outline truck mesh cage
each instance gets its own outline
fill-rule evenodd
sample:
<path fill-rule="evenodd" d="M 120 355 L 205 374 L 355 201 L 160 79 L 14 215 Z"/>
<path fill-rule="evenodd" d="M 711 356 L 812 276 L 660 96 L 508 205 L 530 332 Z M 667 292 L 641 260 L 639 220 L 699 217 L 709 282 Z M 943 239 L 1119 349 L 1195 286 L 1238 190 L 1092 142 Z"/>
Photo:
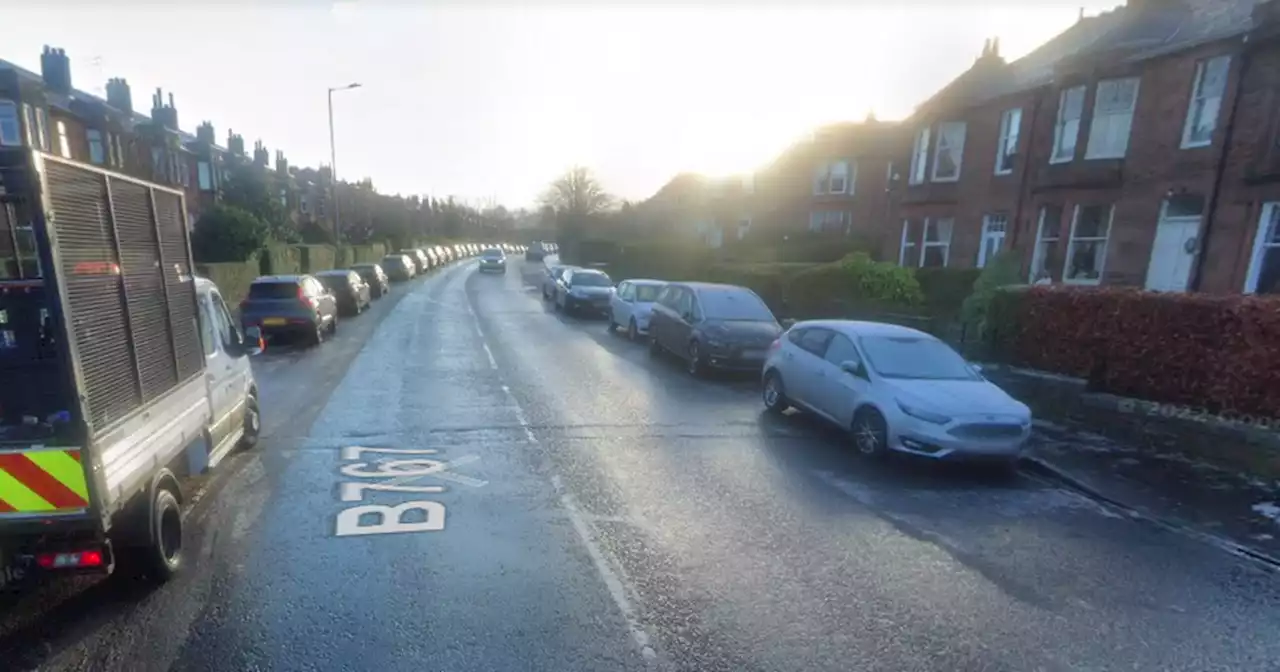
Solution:
<path fill-rule="evenodd" d="M 67 289 L 70 332 L 80 363 L 90 424 L 98 430 L 125 416 L 147 401 L 158 398 L 200 370 L 201 350 L 196 324 L 196 302 L 179 196 L 140 183 L 61 162 L 46 160 L 47 219 L 57 252 L 58 275 Z"/>

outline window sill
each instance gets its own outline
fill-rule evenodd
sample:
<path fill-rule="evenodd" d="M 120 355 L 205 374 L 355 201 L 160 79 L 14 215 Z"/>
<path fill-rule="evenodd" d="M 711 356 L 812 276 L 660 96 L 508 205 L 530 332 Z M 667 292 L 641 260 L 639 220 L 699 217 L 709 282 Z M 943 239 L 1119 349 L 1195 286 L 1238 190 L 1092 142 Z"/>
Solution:
<path fill-rule="evenodd" d="M 1179 149 L 1187 150 L 1185 149 L 1193 149 L 1209 147 L 1213 144 L 1211 140 L 1199 142 L 1189 142 L 1184 140 Z"/>
<path fill-rule="evenodd" d="M 1101 282 L 1101 278 L 1095 279 L 1065 279 L 1061 280 L 1063 284 L 1084 286 L 1098 286 Z"/>
<path fill-rule="evenodd" d="M 1095 155 L 1087 154 L 1083 159 L 1087 161 L 1096 160 L 1122 160 L 1125 158 L 1125 154 L 1111 155 L 1100 155 L 1102 154 Z"/>
<path fill-rule="evenodd" d="M 1062 164 L 1069 163 L 1074 160 L 1074 156 L 1066 157 L 1050 158 L 1049 163 L 1051 165 L 1058 165 Z"/>
<path fill-rule="evenodd" d="M 1012 175 L 1013 171 L 1011 168 L 1006 170 L 995 170 L 993 174 L 997 176 L 1005 176 Z"/>
<path fill-rule="evenodd" d="M 954 183 L 959 181 L 959 175 L 947 178 L 942 178 L 934 177 L 930 180 L 935 183 Z"/>

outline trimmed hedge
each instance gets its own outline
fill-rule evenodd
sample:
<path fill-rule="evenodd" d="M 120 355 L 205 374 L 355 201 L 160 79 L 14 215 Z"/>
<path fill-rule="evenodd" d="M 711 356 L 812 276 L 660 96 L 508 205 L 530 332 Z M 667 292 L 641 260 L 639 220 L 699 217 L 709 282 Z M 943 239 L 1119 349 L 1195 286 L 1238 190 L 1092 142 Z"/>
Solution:
<path fill-rule="evenodd" d="M 923 302 L 930 314 L 941 316 L 958 317 L 964 302 L 973 291 L 974 285 L 982 271 L 981 269 L 961 268 L 940 268 L 931 267 L 913 269 L 924 297 Z"/>
<path fill-rule="evenodd" d="M 1035 286 L 1000 290 L 989 304 L 984 340 L 993 353 L 1009 364 L 1086 378 L 1094 390 L 1157 401 L 1181 404 L 1213 413 L 1248 413 L 1280 418 L 1280 298 L 1191 294 L 1158 294 L 1135 289 L 1081 288 Z"/>

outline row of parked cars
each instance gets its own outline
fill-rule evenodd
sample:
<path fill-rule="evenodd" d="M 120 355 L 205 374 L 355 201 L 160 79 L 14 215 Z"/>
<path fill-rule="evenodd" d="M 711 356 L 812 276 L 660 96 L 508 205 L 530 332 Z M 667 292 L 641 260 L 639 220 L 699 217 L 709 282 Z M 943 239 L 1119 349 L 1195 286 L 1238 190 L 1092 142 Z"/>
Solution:
<path fill-rule="evenodd" d="M 361 314 L 374 302 L 391 291 L 392 283 L 408 281 L 431 270 L 460 259 L 476 256 L 483 249 L 502 249 L 513 253 L 524 250 L 522 246 L 510 244 L 490 245 L 460 243 L 405 249 L 385 255 L 379 263 L 358 263 L 344 269 L 337 269 L 308 274 L 262 276 L 252 282 L 245 298 L 240 304 L 240 318 L 245 329 L 255 328 L 267 342 L 280 338 L 299 338 L 311 345 L 318 345 L 337 332 L 339 319 Z"/>
<path fill-rule="evenodd" d="M 871 456 L 902 452 L 931 459 L 973 459 L 1012 468 L 1031 433 L 1031 410 L 994 384 L 946 343 L 925 332 L 894 324 L 847 320 L 779 321 L 763 300 L 749 288 L 723 284 L 638 278 L 615 283 L 603 270 L 563 265 L 548 266 L 541 288 L 542 296 L 560 312 L 605 316 L 610 333 L 624 332 L 632 341 L 645 341 L 652 356 L 675 356 L 694 377 L 715 370 L 737 370 L 760 374 L 762 403 L 769 412 L 781 414 L 791 408 L 808 412 L 848 431 L 858 452 Z"/>

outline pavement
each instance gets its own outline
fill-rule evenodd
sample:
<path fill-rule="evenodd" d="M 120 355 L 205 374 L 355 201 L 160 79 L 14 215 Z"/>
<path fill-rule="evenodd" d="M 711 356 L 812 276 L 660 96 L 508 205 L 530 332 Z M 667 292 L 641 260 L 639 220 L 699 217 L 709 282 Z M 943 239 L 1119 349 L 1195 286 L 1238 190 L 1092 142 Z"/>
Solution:
<path fill-rule="evenodd" d="M 410 284 L 341 327 L 337 340 L 315 350 L 266 355 L 256 363 L 266 424 L 263 441 L 208 477 L 189 513 L 189 572 L 153 591 L 115 577 L 47 585 L 0 607 L 0 667 L 22 670 L 491 670 L 735 670 L 1051 671 L 1066 670 L 1277 670 L 1280 659 L 1280 580 L 1256 563 L 1110 506 L 1053 479 L 858 459 L 840 434 L 800 416 L 765 417 L 752 379 L 698 380 L 593 322 L 553 313 L 536 294 L 537 267 L 515 259 L 509 274 L 482 276 L 466 261 Z"/>

